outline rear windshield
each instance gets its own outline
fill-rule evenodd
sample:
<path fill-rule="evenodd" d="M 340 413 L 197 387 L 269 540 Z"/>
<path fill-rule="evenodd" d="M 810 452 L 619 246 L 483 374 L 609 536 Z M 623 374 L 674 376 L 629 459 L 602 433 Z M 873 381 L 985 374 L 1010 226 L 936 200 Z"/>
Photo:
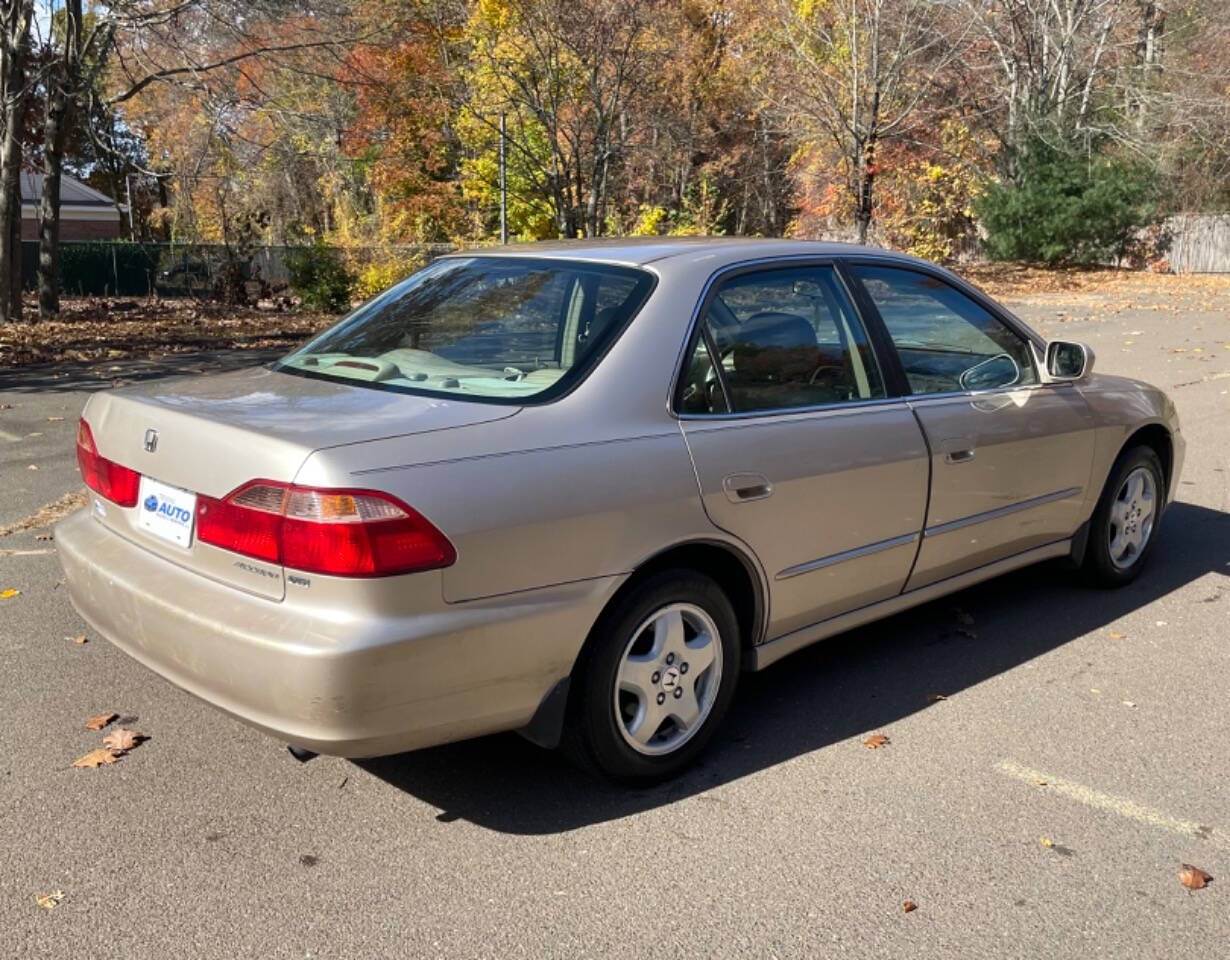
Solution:
<path fill-rule="evenodd" d="M 275 366 L 282 371 L 385 389 L 510 403 L 543 402 L 562 394 L 585 376 L 642 305 L 654 284 L 653 275 L 641 270 L 570 261 L 503 257 L 444 257 L 372 300 Z"/>

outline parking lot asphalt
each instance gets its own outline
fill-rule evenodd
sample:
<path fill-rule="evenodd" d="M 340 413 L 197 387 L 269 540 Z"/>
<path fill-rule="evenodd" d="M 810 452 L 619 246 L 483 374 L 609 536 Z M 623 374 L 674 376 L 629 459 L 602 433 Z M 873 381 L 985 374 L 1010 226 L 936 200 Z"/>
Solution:
<path fill-rule="evenodd" d="M 643 791 L 597 783 L 512 734 L 367 762 L 322 758 L 300 765 L 278 744 L 174 688 L 90 633 L 69 605 L 48 531 L 28 528 L 0 537 L 0 587 L 21 590 L 0 606 L 0 956 L 52 958 L 283 957 L 1224 957 L 1230 948 L 1230 310 L 1225 288 L 1185 298 L 1043 293 L 1010 305 L 1049 336 L 1082 339 L 1095 346 L 1098 370 L 1140 377 L 1168 389 L 1178 407 L 1189 449 L 1178 500 L 1166 514 L 1149 568 L 1134 584 L 1115 592 L 1085 589 L 1059 563 L 1031 568 L 815 646 L 743 681 L 732 712 L 702 764 L 675 782 Z M 0 530 L 80 487 L 72 455 L 75 421 L 88 389 L 109 389 L 110 379 L 63 371 L 0 371 Z M 100 744 L 84 720 L 104 711 L 118 713 L 151 738 L 111 767 L 75 770 L 71 762 Z M 1201 867 L 1216 879 L 1195 892 L 1178 882 L 1181 863 Z M 168 373 L 138 366 L 111 370 L 112 380 Z M 36 894 L 63 893 L 53 910 L 39 907 Z M 890 738 L 880 750 L 862 745 L 875 732 Z"/>

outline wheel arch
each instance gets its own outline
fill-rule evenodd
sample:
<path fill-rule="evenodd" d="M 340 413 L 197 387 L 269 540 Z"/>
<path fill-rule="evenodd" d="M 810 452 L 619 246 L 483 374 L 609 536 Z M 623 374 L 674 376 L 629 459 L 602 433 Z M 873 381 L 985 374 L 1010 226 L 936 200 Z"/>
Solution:
<path fill-rule="evenodd" d="M 1163 423 L 1155 421 L 1140 426 L 1127 436 L 1110 462 L 1090 514 L 1073 535 L 1070 558 L 1078 567 L 1084 563 L 1094 514 L 1116 465 L 1126 452 L 1140 446 L 1149 447 L 1158 457 L 1163 467 L 1163 509 L 1168 501 L 1173 479 L 1174 463 L 1174 444 L 1170 429 Z"/>
<path fill-rule="evenodd" d="M 1153 422 L 1140 427 L 1133 432 L 1125 441 L 1116 457 L 1116 462 L 1124 452 L 1137 446 L 1147 446 L 1155 452 L 1162 464 L 1164 474 L 1163 495 L 1168 500 L 1173 478 L 1174 462 L 1174 445 L 1170 430 L 1161 422 Z"/>
<path fill-rule="evenodd" d="M 561 678 L 548 692 L 528 725 L 518 732 L 541 747 L 553 748 L 559 745 L 568 713 L 573 678 L 582 664 L 610 610 L 631 590 L 648 578 L 664 570 L 681 568 L 694 570 L 714 579 L 730 599 L 739 624 L 740 642 L 745 652 L 757 643 L 764 634 L 767 621 L 767 588 L 759 566 L 749 553 L 736 544 L 716 538 L 697 538 L 668 546 L 639 563 L 606 601 L 579 650 L 568 676 Z"/>

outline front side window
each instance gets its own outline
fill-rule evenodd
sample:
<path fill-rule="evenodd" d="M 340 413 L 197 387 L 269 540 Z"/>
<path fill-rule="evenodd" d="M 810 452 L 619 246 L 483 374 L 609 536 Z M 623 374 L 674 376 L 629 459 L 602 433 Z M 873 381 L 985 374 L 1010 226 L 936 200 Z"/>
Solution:
<path fill-rule="evenodd" d="M 1038 379 L 1029 343 L 973 300 L 938 278 L 909 269 L 855 264 L 851 269 L 877 308 L 900 357 L 912 394 L 929 394 L 1036 384 Z"/>
<path fill-rule="evenodd" d="M 883 382 L 865 333 L 831 266 L 803 266 L 742 273 L 721 283 L 702 317 L 700 334 L 682 378 L 677 407 L 684 413 L 756 412 L 818 406 L 885 397 Z"/>
<path fill-rule="evenodd" d="M 276 370 L 388 389 L 499 402 L 546 401 L 564 392 L 584 377 L 647 299 L 654 278 L 644 271 L 575 261 L 505 257 L 451 257 L 440 260 L 383 293 L 279 363 Z"/>

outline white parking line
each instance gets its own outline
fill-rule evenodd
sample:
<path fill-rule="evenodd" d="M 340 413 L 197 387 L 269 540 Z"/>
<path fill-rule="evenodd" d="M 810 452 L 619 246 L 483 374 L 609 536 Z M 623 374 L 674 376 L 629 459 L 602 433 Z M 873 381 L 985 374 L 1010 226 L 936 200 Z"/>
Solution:
<path fill-rule="evenodd" d="M 1110 811 L 1123 817 L 1176 833 L 1205 840 L 1223 849 L 1230 850 L 1230 834 L 1220 829 L 1172 816 L 1165 812 L 1126 799 L 1101 792 L 1087 786 L 1023 766 L 1011 760 L 1002 760 L 995 766 L 1001 773 L 1029 783 L 1045 782 L 1045 790 L 1056 792 L 1092 808 Z"/>

